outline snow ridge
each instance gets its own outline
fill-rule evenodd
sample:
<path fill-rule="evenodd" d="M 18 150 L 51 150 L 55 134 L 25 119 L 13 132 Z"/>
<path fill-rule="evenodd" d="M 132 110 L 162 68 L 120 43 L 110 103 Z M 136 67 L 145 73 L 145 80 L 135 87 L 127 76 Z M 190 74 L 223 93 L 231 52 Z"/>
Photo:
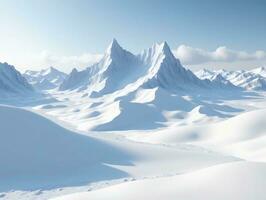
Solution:
<path fill-rule="evenodd" d="M 155 44 L 150 48 L 143 51 L 140 55 L 135 55 L 124 49 L 119 45 L 116 39 L 114 39 L 108 47 L 102 59 L 97 63 L 78 73 L 83 77 L 75 77 L 75 73 L 71 73 L 69 78 L 64 81 L 60 87 L 60 90 L 70 90 L 77 89 L 81 90 L 88 89 L 92 92 L 102 95 L 114 92 L 123 88 L 130 84 L 135 84 L 137 89 L 139 87 L 149 88 L 160 87 L 172 90 L 184 90 L 197 88 L 206 89 L 216 88 L 222 85 L 221 89 L 227 88 L 228 84 L 223 85 L 223 82 L 217 85 L 208 80 L 201 80 L 190 71 L 184 68 L 178 59 L 176 59 L 166 41 L 159 44 Z"/>
<path fill-rule="evenodd" d="M 0 63 L 0 95 L 3 97 L 18 95 L 25 95 L 30 93 L 34 91 L 32 87 L 22 75 L 16 70 L 14 66 L 10 65 L 7 63 Z"/>
<path fill-rule="evenodd" d="M 28 81 L 31 84 L 37 89 L 42 90 L 54 89 L 55 88 L 62 84 L 67 75 L 67 74 L 58 70 L 53 67 L 49 67 L 49 68 L 38 71 L 27 70 L 23 75 Z"/>

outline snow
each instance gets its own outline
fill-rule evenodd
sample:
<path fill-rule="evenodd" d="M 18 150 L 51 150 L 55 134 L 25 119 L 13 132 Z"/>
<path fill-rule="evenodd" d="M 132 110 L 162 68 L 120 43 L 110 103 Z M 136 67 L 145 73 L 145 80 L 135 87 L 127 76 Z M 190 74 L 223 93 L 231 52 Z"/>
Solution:
<path fill-rule="evenodd" d="M 37 89 L 40 90 L 44 90 L 53 89 L 57 87 L 62 84 L 62 83 L 67 76 L 65 73 L 58 70 L 53 67 L 49 67 L 51 68 L 44 69 L 40 71 L 35 71 L 27 70 L 23 75 L 28 81 L 31 84 Z"/>
<path fill-rule="evenodd" d="M 261 76 L 266 77 L 266 71 L 265 67 L 258 67 L 260 68 L 256 68 L 252 70 L 249 71 L 256 74 L 257 74 Z"/>
<path fill-rule="evenodd" d="M 212 80 L 213 79 L 217 76 L 221 76 L 223 79 L 227 80 L 228 84 L 233 84 L 236 86 L 249 90 L 266 90 L 266 70 L 262 67 L 263 68 L 258 68 L 248 71 L 243 70 L 231 71 L 221 70 L 213 71 L 205 69 L 203 69 L 195 73 L 199 78 Z"/>
<path fill-rule="evenodd" d="M 195 144 L 206 147 L 213 150 L 221 152 L 252 161 L 266 161 L 266 156 L 262 152 L 266 152 L 265 144 L 266 134 L 266 128 L 265 109 L 260 109 L 258 110 L 252 111 L 241 114 L 227 120 L 221 122 L 204 125 L 195 125 L 179 127 L 173 127 L 166 130 L 156 132 L 150 135 L 142 137 L 138 134 L 128 137 L 134 140 L 151 143 L 172 145 L 181 143 L 186 143 Z"/>
<path fill-rule="evenodd" d="M 217 89 L 217 83 L 213 84 L 207 80 L 201 80 L 194 75 L 191 71 L 184 68 L 181 64 L 179 60 L 175 58 L 167 43 L 163 42 L 159 44 L 155 44 L 150 48 L 143 51 L 138 55 L 135 55 L 124 49 L 118 44 L 117 40 L 114 39 L 108 47 L 102 59 L 97 63 L 80 72 L 73 70 L 69 77 L 64 81 L 60 87 L 60 90 L 72 90 L 77 89 L 79 92 L 87 89 L 89 94 L 96 97 L 111 93 L 124 88 L 129 84 L 133 84 L 136 88 L 140 87 L 149 88 L 159 87 L 173 90 L 188 89 L 192 90 L 196 88 L 207 89 L 205 88 L 211 89 L 209 88 Z M 224 82 L 220 82 L 218 88 L 223 89 L 229 85 L 224 83 Z"/>
<path fill-rule="evenodd" d="M 2 192 L 12 190 L 29 190 L 46 189 L 75 186 L 99 181 L 117 179 L 127 177 L 132 177 L 136 178 L 160 176 L 166 174 L 173 174 L 190 171 L 219 163 L 227 162 L 237 160 L 236 158 L 206 151 L 204 149 L 191 146 L 183 146 L 172 148 L 161 146 L 138 143 L 97 138 L 78 134 L 61 127 L 49 120 L 41 116 L 25 110 L 17 108 L 0 106 L 0 119 L 1 123 L 0 146 L 0 161 L 1 169 L 0 178 L 1 182 L 0 191 Z"/>
<path fill-rule="evenodd" d="M 38 72 L 28 71 L 24 74 L 35 88 L 39 88 L 42 95 L 31 95 L 33 89 L 15 68 L 7 64 L 0 64 L 0 88 L 3 88 L 0 110 L 0 199 L 48 199 L 57 197 L 61 199 L 191 199 L 264 199 L 266 148 L 265 122 L 266 95 L 264 88 L 264 67 L 248 71 L 243 70 L 233 71 L 219 70 L 215 71 L 204 69 L 196 74 L 182 66 L 179 60 L 175 58 L 166 42 L 158 43 L 136 55 L 131 53 L 120 46 L 114 38 L 99 62 L 81 71 L 75 69 L 67 76 L 53 68 L 44 69 Z M 27 98 L 21 94 L 27 94 Z"/>
<path fill-rule="evenodd" d="M 25 96 L 31 93 L 33 93 L 33 89 L 29 83 L 27 81 L 14 67 L 15 66 L 10 65 L 7 63 L 0 63 L 0 97 L 5 98 L 5 97 L 16 96 Z"/>
<path fill-rule="evenodd" d="M 225 200 L 223 199 L 232 200 L 240 199 L 243 200 L 265 200 L 266 168 L 266 164 L 262 163 L 238 162 L 219 165 L 196 171 L 191 173 L 178 175 L 170 177 L 135 181 L 112 186 L 102 189 L 96 191 L 73 194 L 52 199 L 55 200 L 76 200 L 87 199 L 100 200 L 104 199 L 117 200 L 122 200 L 149 199 L 160 200 L 164 199 L 171 200 L 181 199 L 192 200 L 204 200 L 208 199 Z"/>
<path fill-rule="evenodd" d="M 125 50 L 119 45 L 115 39 L 114 39 L 108 47 L 102 59 L 97 63 L 93 65 L 82 71 L 78 72 L 76 70 L 71 73 L 69 78 L 64 81 L 60 88 L 62 90 L 76 89 L 78 88 L 81 90 L 88 88 L 98 93 L 101 93 L 101 95 L 112 92 L 123 87 L 127 84 L 133 79 L 135 79 L 135 75 L 136 71 L 140 68 L 140 64 L 136 57 L 136 56 Z"/>

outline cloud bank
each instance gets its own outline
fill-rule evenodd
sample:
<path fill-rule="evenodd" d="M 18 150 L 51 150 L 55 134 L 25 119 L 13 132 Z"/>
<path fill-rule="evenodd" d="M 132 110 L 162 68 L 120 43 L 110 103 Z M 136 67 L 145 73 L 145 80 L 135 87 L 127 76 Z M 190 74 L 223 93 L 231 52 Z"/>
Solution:
<path fill-rule="evenodd" d="M 259 50 L 254 52 L 249 53 L 244 51 L 238 51 L 230 49 L 224 46 L 220 47 L 213 51 L 210 51 L 185 45 L 181 45 L 177 48 L 172 50 L 176 58 L 180 59 L 181 63 L 187 67 L 193 70 L 200 69 L 204 67 L 215 69 L 225 68 L 234 70 L 235 69 L 250 69 L 262 66 L 266 66 L 266 51 Z M 53 66 L 61 70 L 66 72 L 70 72 L 74 67 L 80 70 L 85 68 L 97 62 L 102 58 L 102 54 L 85 53 L 78 55 L 59 55 L 55 54 L 45 51 L 35 54 L 27 54 L 22 57 L 15 58 L 15 57 L 9 55 L 5 56 L 2 55 L 1 60 L 3 62 L 8 62 L 14 65 L 23 71 L 27 69 L 35 70 L 39 70 L 51 66 Z"/>
<path fill-rule="evenodd" d="M 54 66 L 70 68 L 75 68 L 73 67 L 80 68 L 84 68 L 89 66 L 99 61 L 102 57 L 102 55 L 100 54 L 96 54 L 86 53 L 76 56 L 58 56 L 45 51 L 41 53 L 38 59 L 41 64 L 45 66 Z"/>
<path fill-rule="evenodd" d="M 185 45 L 180 45 L 177 49 L 173 50 L 174 55 L 179 59 L 180 59 L 183 64 L 190 65 L 197 65 L 210 62 L 220 62 L 229 63 L 243 61 L 266 61 L 266 52 L 264 51 L 259 50 L 252 53 L 250 53 L 243 51 L 236 51 L 228 48 L 224 46 L 220 47 L 213 51 L 207 51 L 199 48 L 195 48 Z"/>

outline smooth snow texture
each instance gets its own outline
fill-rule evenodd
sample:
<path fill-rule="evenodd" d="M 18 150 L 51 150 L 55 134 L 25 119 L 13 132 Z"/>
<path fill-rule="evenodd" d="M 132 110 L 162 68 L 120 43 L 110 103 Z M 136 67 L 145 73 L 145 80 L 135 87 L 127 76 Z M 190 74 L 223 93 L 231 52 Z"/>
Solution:
<path fill-rule="evenodd" d="M 264 67 L 249 71 L 203 70 L 196 75 L 182 66 L 179 60 L 175 58 L 166 42 L 156 44 L 139 54 L 135 55 L 123 49 L 114 38 L 99 62 L 81 71 L 73 69 L 69 76 L 57 76 L 56 70 L 51 68 L 37 72 L 27 72 L 39 87 L 41 95 L 31 96 L 27 99 L 16 94 L 26 94 L 27 81 L 9 64 L 0 65 L 0 86 L 5 92 L 0 91 L 1 96 L 12 91 L 16 95 L 11 98 L 1 99 L 1 103 L 23 107 L 21 108 L 0 106 L 0 199 L 48 199 L 55 196 L 77 192 L 92 191 L 63 197 L 67 199 L 149 199 L 234 199 L 263 199 L 265 183 L 265 163 L 252 163 L 251 161 L 265 162 L 266 123 L 265 119 L 266 95 L 264 91 Z M 130 181 L 134 182 L 113 186 L 114 184 Z M 107 186 L 111 187 L 97 191 L 93 191 Z"/>
<path fill-rule="evenodd" d="M 266 157 L 264 153 L 266 152 L 265 142 L 266 140 L 266 120 L 265 115 L 266 111 L 264 108 L 259 110 L 253 111 L 238 115 L 230 119 L 217 123 L 213 123 L 209 125 L 195 125 L 180 127 L 173 127 L 166 130 L 158 131 L 146 136 L 144 133 L 142 137 L 138 134 L 129 138 L 136 140 L 150 143 L 169 144 L 177 144 L 181 142 L 184 143 L 193 143 L 213 149 L 226 152 L 227 153 L 235 156 L 254 161 L 266 161 Z"/>
<path fill-rule="evenodd" d="M 0 144 L 0 191 L 19 190 L 47 189 L 70 186 L 77 186 L 99 181 L 117 179 L 125 177 L 130 177 L 141 178 L 145 176 L 161 176 L 165 174 L 172 174 L 191 171 L 220 163 L 237 160 L 235 158 L 206 151 L 204 149 L 191 146 L 182 146 L 175 148 L 123 141 L 123 142 L 101 139 L 82 135 L 69 131 L 38 115 L 28 111 L 16 108 L 0 106 L 0 119 L 1 123 Z"/>
<path fill-rule="evenodd" d="M 132 200 L 141 199 L 164 200 L 175 200 L 179 199 L 190 200 L 209 200 L 213 199 L 218 200 L 265 200 L 266 170 L 266 164 L 262 163 L 236 162 L 232 163 L 219 165 L 194 172 L 182 175 L 178 175 L 171 177 L 153 179 L 143 180 L 126 183 L 121 184 L 90 192 L 86 192 L 68 195 L 52 199 L 55 200 L 83 200 L 87 199 L 96 200 L 101 200 L 105 199 L 114 200 Z"/>

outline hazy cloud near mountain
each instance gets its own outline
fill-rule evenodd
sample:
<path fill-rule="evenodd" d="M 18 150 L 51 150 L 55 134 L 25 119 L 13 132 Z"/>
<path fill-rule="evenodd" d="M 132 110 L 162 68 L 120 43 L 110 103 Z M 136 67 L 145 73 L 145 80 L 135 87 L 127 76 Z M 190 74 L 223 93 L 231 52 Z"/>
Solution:
<path fill-rule="evenodd" d="M 101 54 L 97 54 L 85 53 L 80 55 L 70 56 L 58 56 L 45 51 L 41 53 L 39 57 L 39 61 L 41 62 L 41 65 L 52 66 L 58 66 L 61 68 L 63 67 L 72 69 L 72 68 L 76 67 L 77 68 L 83 68 L 87 67 L 92 64 L 97 62 L 98 61 L 102 58 L 102 55 Z"/>
<path fill-rule="evenodd" d="M 210 51 L 185 45 L 179 45 L 176 49 L 172 49 L 173 54 L 179 59 L 184 66 L 189 68 L 193 70 L 197 70 L 203 68 L 219 69 L 222 68 L 235 70 L 236 69 L 250 69 L 263 66 L 266 66 L 266 51 L 260 50 L 251 53 L 243 51 L 238 51 L 230 49 L 224 46 L 220 47 L 213 51 Z M 23 71 L 27 69 L 35 70 L 39 70 L 51 66 L 53 66 L 65 72 L 70 72 L 74 67 L 79 69 L 83 69 L 97 62 L 102 58 L 103 54 L 98 54 L 85 52 L 85 53 L 78 55 L 60 55 L 46 51 L 41 52 L 36 54 L 28 54 L 22 58 L 4 57 L 1 58 L 0 62 L 8 62 L 16 66 L 19 70 Z"/>
<path fill-rule="evenodd" d="M 196 69 L 204 67 L 220 68 L 243 69 L 251 69 L 262 65 L 265 66 L 266 62 L 266 52 L 261 50 L 249 53 L 244 51 L 238 51 L 230 49 L 224 46 L 218 47 L 215 51 L 210 51 L 185 45 L 181 45 L 177 48 L 172 50 L 174 55 L 180 60 L 182 64 L 191 68 L 196 68 Z M 43 65 L 54 66 L 58 66 L 62 68 L 66 67 L 68 72 L 70 68 L 76 67 L 81 69 L 87 67 L 92 64 L 97 62 L 101 59 L 103 55 L 99 54 L 85 53 L 80 55 L 74 56 L 57 56 L 44 51 L 40 54 L 39 61 Z"/>
<path fill-rule="evenodd" d="M 224 46 L 220 47 L 213 51 L 209 51 L 198 48 L 194 48 L 186 45 L 180 45 L 178 48 L 173 50 L 173 52 L 177 58 L 179 58 L 183 64 L 188 65 L 197 65 L 210 62 L 219 62 L 228 63 L 244 61 L 266 61 L 266 52 L 260 50 L 250 53 L 243 51 L 238 51 L 230 49 Z"/>

